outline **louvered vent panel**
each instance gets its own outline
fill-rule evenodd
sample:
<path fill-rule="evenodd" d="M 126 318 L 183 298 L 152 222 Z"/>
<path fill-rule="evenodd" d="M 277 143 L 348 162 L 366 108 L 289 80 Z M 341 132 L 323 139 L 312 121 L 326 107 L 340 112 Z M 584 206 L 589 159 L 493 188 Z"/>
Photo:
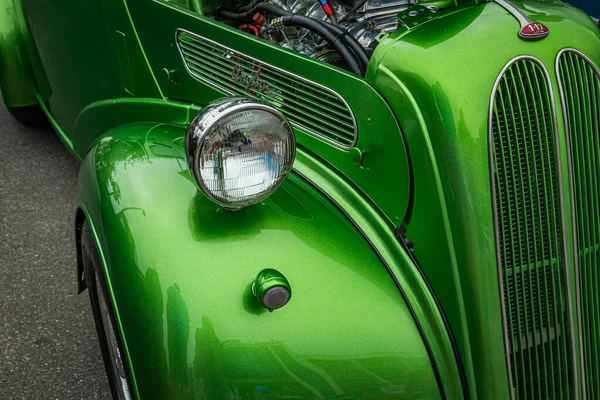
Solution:
<path fill-rule="evenodd" d="M 352 112 L 347 104 L 338 94 L 323 86 L 254 59 L 190 32 L 180 30 L 177 34 L 177 43 L 186 67 L 192 76 L 225 94 L 238 95 L 259 99 L 280 110 L 294 126 L 310 134 L 343 148 L 350 148 L 356 143 L 356 123 Z"/>
<path fill-rule="evenodd" d="M 514 397 L 518 399 L 568 399 L 573 397 L 574 389 L 570 323 L 569 319 L 561 205 L 559 194 L 559 180 L 555 130 L 548 82 L 544 71 L 535 60 L 521 59 L 511 64 L 501 78 L 492 102 L 491 125 L 491 157 L 495 195 L 495 208 L 500 275 L 503 287 L 505 323 L 508 347 L 507 351 L 512 380 Z"/>
<path fill-rule="evenodd" d="M 571 183 L 572 187 L 578 262 L 582 327 L 582 344 L 583 348 L 587 399 L 600 399 L 600 391 L 598 387 L 600 380 L 600 259 L 599 255 L 600 237 L 600 79 L 598 71 L 583 57 L 572 51 L 566 51 L 561 54 L 558 66 L 558 73 L 561 85 L 565 119 L 567 125 L 571 165 Z"/>

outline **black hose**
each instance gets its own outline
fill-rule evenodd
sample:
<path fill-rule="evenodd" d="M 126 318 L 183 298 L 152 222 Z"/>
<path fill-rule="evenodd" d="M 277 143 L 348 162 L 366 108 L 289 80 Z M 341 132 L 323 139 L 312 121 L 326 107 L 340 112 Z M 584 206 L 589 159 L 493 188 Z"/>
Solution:
<path fill-rule="evenodd" d="M 331 45 L 340 55 L 350 70 L 360 76 L 364 76 L 364 72 L 360 66 L 360 62 L 355 58 L 355 55 L 346 44 L 342 36 L 336 35 L 331 31 L 319 23 L 319 21 L 300 15 L 294 14 L 292 15 L 287 15 L 282 17 L 282 21 L 285 26 L 296 26 L 304 28 L 316 33 Z"/>
<path fill-rule="evenodd" d="M 348 34 L 339 27 L 316 19 L 292 13 L 274 4 L 262 2 L 255 5 L 250 9 L 244 12 L 239 13 L 228 11 L 223 7 L 218 7 L 215 11 L 215 15 L 221 18 L 238 22 L 251 22 L 254 15 L 259 11 L 269 12 L 280 17 L 288 17 L 295 16 L 294 23 L 284 21 L 284 25 L 299 26 L 317 34 L 334 47 L 346 62 L 351 71 L 359 75 L 363 76 L 369 62 L 369 56 L 367 52 L 355 38 Z M 352 62 L 348 62 L 342 52 L 346 53 L 350 52 L 352 56 Z M 339 43 L 340 37 L 345 45 L 341 46 L 333 43 Z M 345 50 L 339 51 L 337 47 L 345 47 Z M 355 70 L 354 65 L 358 65 L 358 72 Z M 339 36 L 334 36 L 332 41 L 332 34 Z M 328 33 L 329 39 L 325 38 Z"/>
<path fill-rule="evenodd" d="M 357 59 L 362 70 L 365 71 L 369 62 L 369 55 L 361 44 L 352 36 L 343 30 L 338 26 L 321 21 L 313 18 L 302 16 L 303 18 L 307 18 L 318 23 L 327 29 L 331 30 L 336 34 L 342 36 L 344 41 L 358 58 Z M 240 15 L 244 22 L 251 22 L 254 14 L 258 11 L 266 11 L 278 16 L 295 15 L 274 4 L 266 2 L 262 2 L 257 4 L 251 9 Z M 312 31 L 314 30 L 307 28 Z"/>
<path fill-rule="evenodd" d="M 252 0 L 251 2 L 246 5 L 237 5 L 234 10 L 236 11 L 234 12 L 243 12 L 251 10 L 253 7 L 261 2 L 265 1 L 263 0 Z"/>
<path fill-rule="evenodd" d="M 360 64 L 362 69 L 366 71 L 369 60 L 369 56 L 364 47 L 350 34 L 345 30 L 342 29 L 338 26 L 331 24 L 326 24 L 327 28 L 333 30 L 335 34 L 341 35 L 350 48 L 356 55 Z"/>
<path fill-rule="evenodd" d="M 238 12 L 233 12 L 226 10 L 223 6 L 219 6 L 214 10 L 214 15 L 220 19 L 225 20 L 229 20 L 237 22 L 250 22 L 247 18 L 247 12 L 237 13 Z"/>

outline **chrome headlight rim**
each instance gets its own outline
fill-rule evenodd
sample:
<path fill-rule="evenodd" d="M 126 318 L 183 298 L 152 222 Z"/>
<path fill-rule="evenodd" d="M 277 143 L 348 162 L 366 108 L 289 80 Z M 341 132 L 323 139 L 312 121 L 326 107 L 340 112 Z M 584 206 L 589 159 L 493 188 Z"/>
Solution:
<path fill-rule="evenodd" d="M 192 121 L 187 130 L 185 143 L 188 165 L 194 177 L 197 186 L 211 201 L 228 210 L 239 210 L 243 208 L 263 201 L 279 188 L 287 178 L 292 169 L 296 154 L 296 143 L 294 130 L 286 117 L 277 109 L 259 100 L 243 97 L 224 97 L 207 104 Z M 258 110 L 271 113 L 284 124 L 291 136 L 290 144 L 291 148 L 291 155 L 289 166 L 282 179 L 269 189 L 268 193 L 254 201 L 248 201 L 243 204 L 233 204 L 221 201 L 207 188 L 200 174 L 199 168 L 197 168 L 204 142 L 211 129 L 221 120 L 235 113 L 249 110 Z M 203 111 L 209 112 L 207 117 Z"/>

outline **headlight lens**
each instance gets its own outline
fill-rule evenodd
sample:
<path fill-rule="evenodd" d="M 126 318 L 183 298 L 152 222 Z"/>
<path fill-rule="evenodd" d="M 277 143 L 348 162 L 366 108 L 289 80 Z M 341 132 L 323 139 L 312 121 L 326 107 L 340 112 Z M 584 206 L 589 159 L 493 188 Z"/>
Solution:
<path fill-rule="evenodd" d="M 235 209 L 259 202 L 273 193 L 289 174 L 295 155 L 295 138 L 291 126 L 280 112 L 270 106 L 245 98 L 225 98 L 211 104 L 204 108 L 193 121 L 188 130 L 186 141 L 186 148 L 189 164 L 199 187 L 211 200 L 227 208 Z"/>

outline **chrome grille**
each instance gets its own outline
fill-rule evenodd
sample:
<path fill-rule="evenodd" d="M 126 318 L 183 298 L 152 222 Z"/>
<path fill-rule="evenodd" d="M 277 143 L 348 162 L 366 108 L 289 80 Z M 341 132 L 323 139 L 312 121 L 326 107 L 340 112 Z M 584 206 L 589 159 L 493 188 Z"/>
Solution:
<path fill-rule="evenodd" d="M 330 89 L 255 59 L 198 35 L 179 29 L 176 35 L 178 47 L 187 70 L 195 78 L 226 94 L 245 96 L 258 99 L 268 103 L 282 112 L 294 126 L 339 147 L 349 148 L 355 145 L 357 139 L 356 124 L 353 113 L 342 97 Z"/>
<path fill-rule="evenodd" d="M 503 311 L 507 348 L 507 354 L 513 397 L 519 399 L 573 398 L 576 391 L 573 373 L 572 338 L 563 234 L 563 221 L 560 193 L 560 177 L 556 130 L 554 124 L 553 105 L 548 76 L 539 61 L 529 57 L 522 57 L 511 62 L 500 76 L 491 102 L 490 119 L 490 155 L 492 184 L 494 189 L 494 205 L 499 274 L 502 287 Z"/>
<path fill-rule="evenodd" d="M 600 380 L 600 156 L 600 72 L 587 57 L 575 50 L 565 50 L 558 56 L 557 67 L 569 150 L 570 172 L 577 268 L 579 277 L 581 321 L 581 338 L 585 373 L 585 386 L 588 399 L 600 399 L 600 391 L 598 387 Z"/>

